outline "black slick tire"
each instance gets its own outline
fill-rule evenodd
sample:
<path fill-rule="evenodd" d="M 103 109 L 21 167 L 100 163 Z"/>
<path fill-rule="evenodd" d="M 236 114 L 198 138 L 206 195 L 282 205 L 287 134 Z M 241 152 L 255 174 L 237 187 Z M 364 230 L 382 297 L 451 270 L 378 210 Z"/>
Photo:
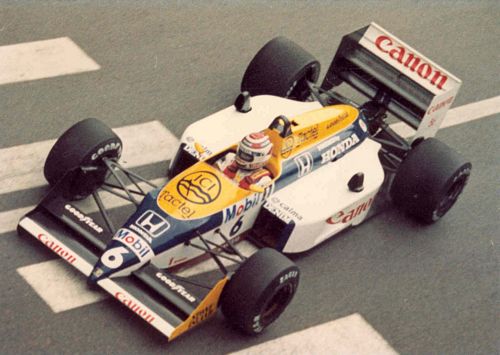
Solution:
<path fill-rule="evenodd" d="M 241 87 L 241 91 L 248 91 L 252 96 L 261 95 L 272 95 L 304 101 L 311 94 L 305 80 L 315 83 L 318 78 L 320 70 L 320 64 L 311 54 L 289 39 L 282 37 L 278 37 L 273 39 L 263 46 L 251 61 L 246 70 L 242 80 Z"/>
<path fill-rule="evenodd" d="M 448 212 L 458 199 L 468 181 L 471 170 L 471 164 L 457 152 L 435 138 L 428 138 L 415 145 L 408 153 L 401 164 L 394 178 L 391 188 L 391 196 L 394 203 L 404 211 L 419 221 L 428 224 L 436 222 Z"/>
<path fill-rule="evenodd" d="M 94 118 L 88 118 L 75 124 L 62 134 L 50 151 L 44 164 L 44 176 L 51 186 L 55 186 L 63 178 L 68 179 L 65 191 L 65 197 L 72 199 L 79 199 L 88 195 L 104 182 L 108 170 L 102 161 L 103 157 L 117 159 L 121 156 L 122 143 L 119 137 L 104 123 Z M 82 167 L 91 169 L 83 171 Z"/>
<path fill-rule="evenodd" d="M 221 298 L 221 311 L 232 325 L 246 334 L 255 335 L 260 333 L 280 316 L 292 299 L 297 289 L 299 280 L 299 269 L 292 261 L 274 249 L 264 248 L 253 255 L 243 263 L 231 278 L 223 291 Z"/>

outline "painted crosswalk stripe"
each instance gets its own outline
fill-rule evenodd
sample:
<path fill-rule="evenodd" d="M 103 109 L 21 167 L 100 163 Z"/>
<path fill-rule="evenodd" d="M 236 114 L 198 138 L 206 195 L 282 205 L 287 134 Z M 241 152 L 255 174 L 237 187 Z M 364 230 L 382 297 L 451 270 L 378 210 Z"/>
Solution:
<path fill-rule="evenodd" d="M 59 38 L 23 43 L 8 45 L 0 47 L 0 85 L 5 84 L 53 77 L 97 70 L 101 67 L 91 58 L 76 44 L 68 37 Z"/>
<path fill-rule="evenodd" d="M 500 113 L 500 96 L 496 96 L 485 100 L 468 104 L 449 110 L 440 128 L 441 129 L 465 123 Z M 412 128 L 403 122 L 399 122 L 391 125 L 391 128 L 403 137 L 411 137 L 415 132 Z"/>
<path fill-rule="evenodd" d="M 143 123 L 114 128 L 115 133 L 122 139 L 124 147 L 121 162 L 125 167 L 131 168 L 155 163 L 171 159 L 178 146 L 178 139 L 162 124 L 157 120 Z M 0 170 L 0 194 L 3 194 L 20 190 L 42 186 L 46 184 L 42 171 L 44 162 L 55 140 L 49 140 L 11 147 L 0 150 L 0 162 L 5 168 Z"/>
<path fill-rule="evenodd" d="M 230 354 L 232 355 L 252 355 L 263 354 L 270 355 L 293 354 L 330 354 L 328 355 L 353 354 L 392 355 L 398 354 L 376 330 L 359 314 L 355 313 L 346 317 L 325 323 L 266 342 Z"/>
<path fill-rule="evenodd" d="M 103 291 L 99 290 L 91 290 L 86 283 L 84 275 L 74 268 L 68 265 L 61 258 L 23 267 L 17 269 L 17 271 L 36 292 L 49 306 L 53 312 L 57 313 L 82 306 L 88 304 L 97 302 L 107 298 L 107 294 Z"/>

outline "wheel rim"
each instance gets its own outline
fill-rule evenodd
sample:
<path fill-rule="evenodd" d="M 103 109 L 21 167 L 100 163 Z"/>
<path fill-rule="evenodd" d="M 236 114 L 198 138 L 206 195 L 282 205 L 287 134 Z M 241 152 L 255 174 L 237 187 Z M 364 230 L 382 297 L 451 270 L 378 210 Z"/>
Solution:
<path fill-rule="evenodd" d="M 277 289 L 270 299 L 266 302 L 262 308 L 261 315 L 261 322 L 262 327 L 265 327 L 274 321 L 284 310 L 291 300 L 294 294 L 294 288 L 293 284 L 289 283 Z"/>
<path fill-rule="evenodd" d="M 458 197 L 463 190 L 466 184 L 467 176 L 462 176 L 454 182 L 447 191 L 445 195 L 439 204 L 434 214 L 435 219 L 442 217 L 454 205 L 458 198 Z"/>

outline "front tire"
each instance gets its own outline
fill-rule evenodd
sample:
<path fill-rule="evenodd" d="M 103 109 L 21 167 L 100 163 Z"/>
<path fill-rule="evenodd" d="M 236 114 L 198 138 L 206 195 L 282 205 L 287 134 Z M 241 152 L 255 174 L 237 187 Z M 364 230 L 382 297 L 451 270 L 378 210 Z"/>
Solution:
<path fill-rule="evenodd" d="M 44 176 L 51 186 L 55 186 L 64 178 L 66 183 L 64 193 L 65 197 L 71 199 L 81 199 L 87 196 L 104 183 L 108 171 L 102 158 L 119 159 L 122 149 L 122 143 L 119 137 L 104 123 L 94 118 L 88 118 L 75 124 L 62 134 L 50 151 L 44 164 Z"/>
<path fill-rule="evenodd" d="M 291 301 L 297 289 L 299 280 L 299 269 L 291 260 L 273 249 L 265 248 L 260 250 L 244 262 L 234 274 L 225 288 L 221 297 L 221 310 L 231 324 L 247 334 L 256 335 L 260 333 L 280 316 Z"/>
<path fill-rule="evenodd" d="M 391 196 L 394 203 L 404 211 L 421 222 L 430 224 L 436 222 L 446 214 L 456 202 L 468 181 L 471 170 L 471 164 L 457 152 L 435 138 L 429 138 L 422 141 L 411 149 L 401 164 L 391 187 Z"/>
<path fill-rule="evenodd" d="M 241 85 L 241 90 L 249 92 L 251 96 L 262 95 L 272 95 L 304 101 L 310 96 L 310 91 L 306 81 L 315 83 L 318 78 L 320 70 L 320 64 L 311 54 L 294 42 L 284 37 L 277 37 L 268 42 L 255 56 L 246 69 Z"/>

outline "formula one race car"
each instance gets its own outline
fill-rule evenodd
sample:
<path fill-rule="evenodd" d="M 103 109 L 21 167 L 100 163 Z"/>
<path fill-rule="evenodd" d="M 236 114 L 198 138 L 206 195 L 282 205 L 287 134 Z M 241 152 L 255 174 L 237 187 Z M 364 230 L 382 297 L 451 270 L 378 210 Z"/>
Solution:
<path fill-rule="evenodd" d="M 19 221 L 18 231 L 33 236 L 87 276 L 90 284 L 104 289 L 171 340 L 215 314 L 219 306 L 228 320 L 246 333 L 257 334 L 278 318 L 293 298 L 299 282 L 299 268 L 282 253 L 298 253 L 312 248 L 345 228 L 359 224 L 389 202 L 424 223 L 436 222 L 452 208 L 470 176 L 471 164 L 446 145 L 433 138 L 461 84 L 458 79 L 374 23 L 344 37 L 321 86 L 316 84 L 321 66 L 309 53 L 290 40 L 280 37 L 273 39 L 258 52 L 246 70 L 234 105 L 190 125 L 182 136 L 179 149 L 170 166 L 168 180 L 163 186 L 157 187 L 119 164 L 122 142 L 111 129 L 96 119 L 86 119 L 69 128 L 57 141 L 47 157 L 43 172 L 52 189 L 38 206 Z M 271 177 L 265 186 L 250 184 L 243 188 L 218 168 L 216 162 L 228 153 L 237 151 L 237 141 L 250 132 L 261 132 L 272 141 L 271 156 L 265 167 Z M 214 260 L 223 275 L 210 285 L 177 275 L 176 270 L 204 257 Z M 101 197 L 105 193 L 114 194 L 135 204 L 135 211 L 119 228 L 115 227 Z M 370 99 L 359 106 L 331 89 L 345 82 Z M 417 131 L 410 140 L 399 136 L 386 122 L 388 112 Z M 78 200 L 93 196 L 101 214 L 91 217 L 78 207 Z M 250 256 L 243 255 L 237 243 L 245 239 L 260 249 Z M 233 262 L 232 268 L 222 262 L 226 259 Z M 152 185 L 147 192 L 144 184 Z"/>

